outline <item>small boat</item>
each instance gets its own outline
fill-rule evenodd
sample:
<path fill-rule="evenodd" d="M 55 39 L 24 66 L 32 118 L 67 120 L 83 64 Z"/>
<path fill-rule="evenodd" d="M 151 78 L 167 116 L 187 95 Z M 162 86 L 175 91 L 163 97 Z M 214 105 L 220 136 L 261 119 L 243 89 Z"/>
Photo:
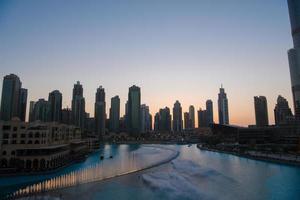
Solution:
<path fill-rule="evenodd" d="M 191 147 L 192 145 L 193 144 L 189 144 L 188 147 Z"/>
<path fill-rule="evenodd" d="M 104 158 L 104 156 L 102 154 L 100 157 L 100 160 L 103 160 Z"/>
<path fill-rule="evenodd" d="M 109 158 L 113 158 L 112 154 Z"/>

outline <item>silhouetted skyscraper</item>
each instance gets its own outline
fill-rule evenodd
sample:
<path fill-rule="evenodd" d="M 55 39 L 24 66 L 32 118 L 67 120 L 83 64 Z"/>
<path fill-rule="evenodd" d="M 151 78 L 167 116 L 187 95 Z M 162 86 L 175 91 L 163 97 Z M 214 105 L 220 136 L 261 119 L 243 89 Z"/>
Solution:
<path fill-rule="evenodd" d="M 19 78 L 19 77 L 14 74 L 9 74 L 11 75 L 6 75 L 3 80 L 2 94 L 1 101 L 1 106 L 0 119 L 6 121 L 10 120 L 14 117 L 18 117 L 21 120 L 25 121 L 26 112 L 27 96 L 27 90 L 22 88 L 21 89 L 22 84 Z"/>
<path fill-rule="evenodd" d="M 160 118 L 159 113 L 156 113 L 154 119 L 154 129 L 155 131 L 159 131 L 159 126 Z"/>
<path fill-rule="evenodd" d="M 166 108 L 160 109 L 159 114 L 159 131 L 166 132 L 170 132 L 171 130 L 171 120 L 170 109 L 168 107 L 164 107 Z"/>
<path fill-rule="evenodd" d="M 206 101 L 206 112 L 207 124 L 209 127 L 209 125 L 214 123 L 213 116 L 213 104 L 212 99 L 211 101 L 210 99 Z"/>
<path fill-rule="evenodd" d="M 219 120 L 219 124 L 229 124 L 229 120 L 228 107 L 228 101 L 227 96 L 223 87 L 221 85 L 220 91 L 218 95 L 218 108 Z"/>
<path fill-rule="evenodd" d="M 176 132 L 181 132 L 183 128 L 182 125 L 183 127 L 182 114 L 182 108 L 180 102 L 178 100 L 174 103 L 173 112 L 173 131 Z"/>
<path fill-rule="evenodd" d="M 193 129 L 195 128 L 195 110 L 193 105 L 190 105 L 189 108 L 189 113 L 190 127 L 188 128 Z"/>
<path fill-rule="evenodd" d="M 73 124 L 81 128 L 82 129 L 84 129 L 85 111 L 85 100 L 83 96 L 83 88 L 79 81 L 78 80 L 76 84 L 74 84 L 73 92 L 72 105 L 72 120 Z"/>
<path fill-rule="evenodd" d="M 275 124 L 277 125 L 281 125 L 288 124 L 293 118 L 292 112 L 290 108 L 287 100 L 283 97 L 279 95 L 277 99 L 277 103 L 274 110 L 275 120 Z"/>
<path fill-rule="evenodd" d="M 288 52 L 289 63 L 291 80 L 293 97 L 294 102 L 295 116 L 297 120 L 300 120 L 300 67 L 300 1 L 298 0 L 288 0 L 289 13 L 290 17 L 291 29 L 293 40 L 294 48 L 290 49 Z"/>
<path fill-rule="evenodd" d="M 254 98 L 255 114 L 256 122 L 256 126 L 260 127 L 267 126 L 269 125 L 268 116 L 267 101 L 266 97 L 262 96 L 255 96 Z"/>
<path fill-rule="evenodd" d="M 128 128 L 129 132 L 134 134 L 138 134 L 140 133 L 141 119 L 140 113 L 141 101 L 141 93 L 140 88 L 134 85 L 133 86 L 129 88 L 128 99 Z"/>
<path fill-rule="evenodd" d="M 188 112 L 184 112 L 184 126 L 185 130 L 191 129 L 190 128 L 190 120 L 189 113 Z"/>
<path fill-rule="evenodd" d="M 201 107 L 198 111 L 198 127 L 208 127 L 209 123 L 208 122 L 208 115 L 207 110 L 202 110 Z"/>
<path fill-rule="evenodd" d="M 120 113 L 120 100 L 119 96 L 114 96 L 116 97 L 111 98 L 111 101 L 110 116 L 109 120 L 110 124 L 110 130 L 113 132 L 119 132 Z"/>
<path fill-rule="evenodd" d="M 105 132 L 106 111 L 105 93 L 104 89 L 101 85 L 97 90 L 96 94 L 95 103 L 95 122 L 96 134 L 97 134 L 99 138 L 102 138 L 104 136 Z"/>
<path fill-rule="evenodd" d="M 50 91 L 48 99 L 50 106 L 50 121 L 55 122 L 61 122 L 62 114 L 61 115 L 62 105 L 62 94 L 57 90 L 55 90 L 51 92 Z"/>
<path fill-rule="evenodd" d="M 33 116 L 33 121 L 37 121 L 38 120 L 43 122 L 47 122 L 51 121 L 51 117 L 50 112 L 51 114 L 50 109 L 51 111 L 50 103 L 44 99 L 40 99 L 35 103 L 34 107 Z"/>
<path fill-rule="evenodd" d="M 142 104 L 141 107 L 141 132 L 143 133 L 147 133 L 145 132 L 151 131 L 151 124 L 152 122 L 150 113 L 149 108 L 150 107 L 144 104 Z"/>
<path fill-rule="evenodd" d="M 72 113 L 71 109 L 67 108 L 63 108 L 65 109 L 62 109 L 62 118 L 61 122 L 64 124 L 70 125 L 71 123 L 72 125 Z"/>
<path fill-rule="evenodd" d="M 27 99 L 28 93 L 27 89 L 21 88 L 20 91 L 19 107 L 19 116 L 21 120 L 21 121 L 25 121 L 26 119 L 26 115 Z"/>
<path fill-rule="evenodd" d="M 34 120 L 34 110 L 35 102 L 34 101 L 30 101 L 29 114 L 29 122 L 33 122 Z"/>

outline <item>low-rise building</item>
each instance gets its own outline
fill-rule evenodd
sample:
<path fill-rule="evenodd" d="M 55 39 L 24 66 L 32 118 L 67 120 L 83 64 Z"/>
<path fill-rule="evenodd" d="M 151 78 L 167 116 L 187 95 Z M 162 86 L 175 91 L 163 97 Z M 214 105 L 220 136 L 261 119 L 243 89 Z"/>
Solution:
<path fill-rule="evenodd" d="M 52 122 L 46 122 L 48 123 L 37 121 L 32 123 L 22 122 L 16 118 L 11 121 L 0 121 L 0 153 L 1 157 L 0 162 L 0 171 L 12 172 L 19 171 L 42 171 L 54 169 L 65 165 L 73 161 L 84 158 L 84 156 L 87 152 L 87 147 L 86 142 L 83 141 L 81 137 L 81 131 L 78 127 Z"/>

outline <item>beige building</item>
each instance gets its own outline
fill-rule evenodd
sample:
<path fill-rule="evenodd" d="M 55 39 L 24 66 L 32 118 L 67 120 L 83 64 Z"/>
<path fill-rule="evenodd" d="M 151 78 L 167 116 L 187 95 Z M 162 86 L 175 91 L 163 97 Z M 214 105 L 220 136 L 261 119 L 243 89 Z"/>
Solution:
<path fill-rule="evenodd" d="M 87 152 L 87 144 L 82 140 L 80 128 L 73 126 L 52 122 L 46 123 L 38 121 L 32 123 L 22 122 L 18 119 L 14 119 L 8 122 L 0 121 L 0 172 L 9 172 L 22 171 L 26 172 L 31 171 L 45 171 L 61 167 L 71 162 L 84 158 Z"/>

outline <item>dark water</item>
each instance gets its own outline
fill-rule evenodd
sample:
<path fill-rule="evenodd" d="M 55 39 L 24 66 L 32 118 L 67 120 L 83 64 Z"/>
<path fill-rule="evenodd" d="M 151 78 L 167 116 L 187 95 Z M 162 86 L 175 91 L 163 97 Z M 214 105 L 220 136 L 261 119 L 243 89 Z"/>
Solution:
<path fill-rule="evenodd" d="M 158 167 L 137 173 L 100 182 L 85 184 L 49 193 L 50 196 L 60 196 L 64 199 L 72 199 L 80 197 L 80 199 L 250 199 L 300 199 L 300 168 L 296 167 L 259 161 L 252 160 L 224 154 L 199 150 L 194 144 L 190 148 L 186 145 L 169 145 L 165 147 L 177 150 L 181 153 L 176 159 L 169 163 Z M 32 182 L 65 173 L 72 170 L 85 167 L 95 162 L 99 162 L 99 155 L 103 154 L 107 157 L 113 154 L 115 159 L 124 159 L 131 152 L 142 147 L 138 145 L 108 145 L 89 158 L 85 162 L 68 167 L 53 174 L 41 176 L 35 176 L 19 177 L 0 179 L 0 192 L 7 184 L 12 189 L 16 183 L 21 184 Z M 147 152 L 151 154 L 156 152 Z"/>

